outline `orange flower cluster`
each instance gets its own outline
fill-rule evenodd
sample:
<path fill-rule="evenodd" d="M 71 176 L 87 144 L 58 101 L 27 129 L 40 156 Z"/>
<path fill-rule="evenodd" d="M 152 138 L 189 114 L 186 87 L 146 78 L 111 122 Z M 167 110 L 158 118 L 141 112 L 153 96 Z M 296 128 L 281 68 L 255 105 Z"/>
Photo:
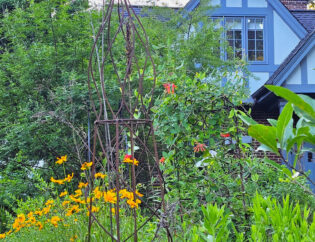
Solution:
<path fill-rule="evenodd" d="M 135 165 L 138 166 L 139 162 L 139 161 L 134 158 L 133 160 L 132 157 L 133 156 L 126 154 L 123 160 L 124 163 L 130 163 Z"/>

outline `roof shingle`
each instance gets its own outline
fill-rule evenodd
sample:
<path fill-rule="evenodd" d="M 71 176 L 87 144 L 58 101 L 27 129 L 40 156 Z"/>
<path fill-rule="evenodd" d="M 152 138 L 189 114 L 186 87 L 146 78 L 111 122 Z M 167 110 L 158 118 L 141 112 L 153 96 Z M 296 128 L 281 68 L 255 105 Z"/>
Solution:
<path fill-rule="evenodd" d="M 308 32 L 311 32 L 314 28 L 315 30 L 315 10 L 293 10 L 295 11 L 290 11 L 293 15 L 304 27 Z"/>

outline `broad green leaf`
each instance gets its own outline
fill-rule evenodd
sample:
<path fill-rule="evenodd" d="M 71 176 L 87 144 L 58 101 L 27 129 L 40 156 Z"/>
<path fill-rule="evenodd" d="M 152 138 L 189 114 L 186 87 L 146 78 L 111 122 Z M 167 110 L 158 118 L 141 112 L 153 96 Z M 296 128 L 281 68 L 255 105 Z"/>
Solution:
<path fill-rule="evenodd" d="M 276 134 L 276 128 L 274 127 L 267 126 L 260 124 L 256 124 L 258 125 L 253 125 L 249 127 L 248 132 L 250 136 L 251 136 L 260 142 L 260 143 L 265 145 L 271 149 L 274 153 L 279 154 L 278 151 L 277 147 Z"/>
<path fill-rule="evenodd" d="M 306 135 L 298 135 L 300 136 L 295 136 L 295 137 L 287 141 L 286 149 L 286 153 L 288 154 L 294 145 L 295 144 L 297 144 L 298 147 L 302 142 L 303 144 L 303 142 L 306 137 Z"/>
<path fill-rule="evenodd" d="M 315 120 L 315 111 L 313 107 L 309 103 L 305 101 L 305 97 L 302 98 L 302 97 L 296 94 L 290 90 L 283 87 L 278 86 L 266 85 L 266 88 L 275 93 L 276 95 L 281 97 L 295 105 L 294 110 L 299 112 L 304 117 L 310 120 Z"/>
<path fill-rule="evenodd" d="M 308 134 L 305 138 L 305 141 L 314 145 L 315 145 L 315 135 Z"/>
<path fill-rule="evenodd" d="M 292 139 L 293 135 L 293 119 L 290 119 L 289 122 L 286 127 L 284 131 L 284 132 L 283 136 L 281 140 L 280 147 L 281 149 L 285 149 L 287 144 L 290 139 Z"/>
<path fill-rule="evenodd" d="M 267 119 L 267 120 L 272 126 L 276 127 L 277 125 L 277 120 L 273 119 Z"/>
<path fill-rule="evenodd" d="M 281 165 L 274 161 L 267 158 L 264 158 L 264 162 L 265 162 L 276 168 L 280 170 L 284 169 L 283 168 Z"/>
<path fill-rule="evenodd" d="M 292 176 L 292 172 L 287 168 L 282 168 L 283 173 L 284 173 L 289 177 L 291 178 Z"/>
<path fill-rule="evenodd" d="M 292 118 L 293 110 L 292 104 L 289 101 L 284 107 L 278 119 L 277 124 L 277 137 L 279 141 L 281 149 L 284 147 L 284 134 L 287 127 L 287 126 Z"/>
<path fill-rule="evenodd" d="M 238 116 L 245 124 L 250 125 L 254 125 L 258 124 L 256 121 L 245 115 L 238 115 Z"/>

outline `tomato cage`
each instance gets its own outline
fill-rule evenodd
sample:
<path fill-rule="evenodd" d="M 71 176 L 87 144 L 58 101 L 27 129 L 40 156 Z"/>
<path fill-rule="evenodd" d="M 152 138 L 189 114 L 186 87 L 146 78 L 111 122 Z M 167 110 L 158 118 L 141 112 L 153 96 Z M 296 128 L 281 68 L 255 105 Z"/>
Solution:
<path fill-rule="evenodd" d="M 150 118 L 150 109 L 152 105 L 156 78 L 156 72 L 147 37 L 144 27 L 128 0 L 111 0 L 102 5 L 102 20 L 96 32 L 95 22 L 91 21 L 94 42 L 90 56 L 88 72 L 88 82 L 90 98 L 90 105 L 94 122 L 91 144 L 89 152 L 93 164 L 88 177 L 89 187 L 87 191 L 89 216 L 88 241 L 91 241 L 91 233 L 93 225 L 97 224 L 102 229 L 109 240 L 116 241 L 138 240 L 138 234 L 153 217 L 158 217 L 159 222 L 153 240 L 159 238 L 159 232 L 163 231 L 168 240 L 173 241 L 168 227 L 167 216 L 167 207 L 164 200 L 164 181 L 159 166 L 159 159 L 156 141 L 155 141 L 153 124 Z M 104 171 L 107 175 L 107 183 L 102 185 L 105 199 L 109 202 L 109 217 L 100 219 L 93 210 L 93 196 L 100 188 L 96 186 L 95 174 L 99 171 Z M 127 233 L 122 223 L 126 216 L 133 218 L 132 225 Z M 139 220 L 139 210 L 145 211 L 145 219 Z"/>

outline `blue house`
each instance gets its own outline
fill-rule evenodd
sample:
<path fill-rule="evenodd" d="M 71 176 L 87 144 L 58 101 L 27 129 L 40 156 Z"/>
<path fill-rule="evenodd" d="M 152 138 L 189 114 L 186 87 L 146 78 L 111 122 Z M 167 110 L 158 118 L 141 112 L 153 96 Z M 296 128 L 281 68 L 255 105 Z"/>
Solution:
<path fill-rule="evenodd" d="M 250 91 L 253 108 L 252 117 L 258 121 L 265 123 L 268 118 L 277 118 L 286 102 L 274 95 L 263 86 L 266 84 L 276 85 L 285 87 L 299 94 L 305 94 L 315 98 L 315 10 L 307 10 L 307 0 L 212 0 L 211 5 L 217 7 L 211 15 L 212 18 L 221 19 L 221 24 L 227 28 L 226 38 L 233 50 L 234 57 L 245 58 L 249 64 L 249 69 L 254 76 L 249 78 L 248 83 L 248 87 Z M 304 170 L 311 170 L 311 177 L 315 182 L 315 153 L 307 152 L 302 159 L 302 166 Z M 198 6 L 201 0 L 192 0 L 185 7 L 189 12 Z"/>

